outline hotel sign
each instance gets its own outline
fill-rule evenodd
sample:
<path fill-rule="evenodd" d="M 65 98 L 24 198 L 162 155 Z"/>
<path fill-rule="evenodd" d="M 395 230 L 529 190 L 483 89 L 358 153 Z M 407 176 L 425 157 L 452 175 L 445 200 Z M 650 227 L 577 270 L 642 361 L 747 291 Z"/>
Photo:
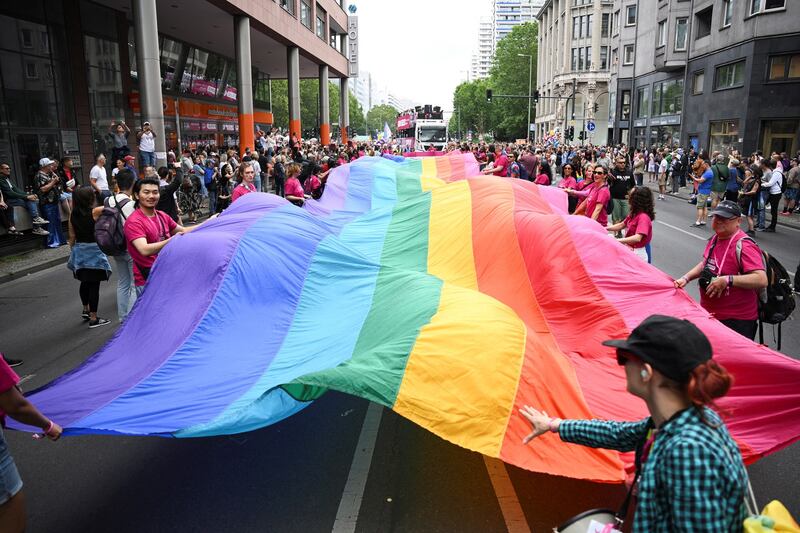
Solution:
<path fill-rule="evenodd" d="M 358 16 L 348 16 L 348 37 L 347 56 L 349 65 L 348 72 L 349 77 L 358 77 Z"/>

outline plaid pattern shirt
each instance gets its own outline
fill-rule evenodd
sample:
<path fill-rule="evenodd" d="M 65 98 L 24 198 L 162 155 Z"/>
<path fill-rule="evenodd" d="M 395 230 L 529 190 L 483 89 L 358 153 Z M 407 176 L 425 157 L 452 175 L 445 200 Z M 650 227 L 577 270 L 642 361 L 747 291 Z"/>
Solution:
<path fill-rule="evenodd" d="M 642 468 L 638 486 L 638 493 L 632 532 L 741 532 L 746 514 L 744 499 L 747 488 L 747 475 L 738 448 L 717 414 L 705 407 L 704 416 L 715 428 L 703 423 L 697 409 L 689 408 L 679 413 L 660 428 Z M 635 422 L 618 422 L 594 420 L 564 420 L 558 428 L 562 441 L 593 447 L 612 449 L 624 452 L 632 451 L 647 438 L 650 418 Z"/>

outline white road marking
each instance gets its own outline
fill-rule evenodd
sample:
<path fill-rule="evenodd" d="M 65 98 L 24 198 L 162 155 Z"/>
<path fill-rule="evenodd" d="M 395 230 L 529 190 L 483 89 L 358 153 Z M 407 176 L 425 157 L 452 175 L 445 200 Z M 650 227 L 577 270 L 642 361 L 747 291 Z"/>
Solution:
<path fill-rule="evenodd" d="M 370 403 L 363 423 L 351 466 L 332 530 L 333 533 L 351 533 L 355 531 L 377 437 L 383 410 L 381 405 L 374 403 Z"/>
<path fill-rule="evenodd" d="M 656 222 L 675 230 L 690 236 L 704 241 L 708 240 L 708 237 L 704 237 L 688 231 L 678 227 L 664 222 L 656 219 Z"/>
<path fill-rule="evenodd" d="M 504 462 L 498 459 L 483 456 L 486 467 L 496 495 L 507 529 L 509 533 L 532 533 L 528 524 L 514 488 L 509 476 Z"/>

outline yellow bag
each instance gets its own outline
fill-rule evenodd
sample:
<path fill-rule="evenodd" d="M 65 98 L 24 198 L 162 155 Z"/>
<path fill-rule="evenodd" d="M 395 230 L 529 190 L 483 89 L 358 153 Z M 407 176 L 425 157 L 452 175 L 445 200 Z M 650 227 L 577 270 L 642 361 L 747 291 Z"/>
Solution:
<path fill-rule="evenodd" d="M 766 505 L 760 514 L 746 518 L 744 522 L 744 533 L 800 533 L 800 528 L 783 504 L 776 500 L 773 501 Z"/>

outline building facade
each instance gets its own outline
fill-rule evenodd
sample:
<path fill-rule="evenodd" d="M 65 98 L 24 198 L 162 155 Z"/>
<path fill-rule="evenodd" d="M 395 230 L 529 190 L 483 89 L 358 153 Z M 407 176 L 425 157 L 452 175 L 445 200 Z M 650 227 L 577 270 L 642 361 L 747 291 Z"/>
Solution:
<path fill-rule="evenodd" d="M 492 0 L 491 11 L 491 17 L 481 18 L 479 25 L 479 33 L 477 46 L 473 54 L 470 72 L 473 79 L 482 79 L 488 77 L 492 66 L 497 43 L 511 32 L 518 25 L 536 20 L 536 14 L 543 4 L 545 0 Z"/>
<path fill-rule="evenodd" d="M 580 136 L 585 136 L 584 143 L 605 144 L 610 137 L 609 104 L 609 89 L 611 57 L 613 3 L 606 0 L 547 0 L 537 13 L 539 32 L 537 72 L 537 86 L 540 96 L 536 109 L 536 139 L 554 135 L 559 136 L 563 140 L 568 127 L 574 130 L 573 144 L 581 144 Z"/>
<path fill-rule="evenodd" d="M 290 130 L 300 132 L 299 78 L 316 78 L 327 95 L 329 76 L 340 80 L 346 96 L 350 66 L 346 54 L 348 18 L 342 0 L 212 1 L 173 0 L 166 2 L 151 0 L 33 0 L 0 3 L 0 142 L 0 160 L 11 163 L 13 181 L 27 187 L 41 157 L 74 159 L 79 180 L 85 181 L 98 153 L 111 153 L 110 125 L 124 120 L 133 132 L 148 120 L 157 134 L 156 157 L 164 165 L 167 150 L 208 144 L 253 148 L 254 129 L 272 125 L 271 79 L 289 79 Z M 329 109 L 320 112 L 318 129 L 330 137 Z M 128 144 L 136 154 L 135 136 L 131 134 Z"/>
<path fill-rule="evenodd" d="M 659 3 L 656 9 L 641 10 L 642 0 L 616 0 L 614 4 L 612 40 L 611 111 L 612 141 L 642 147 L 677 145 L 727 152 L 734 148 L 746 153 L 757 150 L 797 152 L 800 134 L 800 30 L 795 22 L 800 19 L 800 3 L 783 0 L 673 0 Z"/>

